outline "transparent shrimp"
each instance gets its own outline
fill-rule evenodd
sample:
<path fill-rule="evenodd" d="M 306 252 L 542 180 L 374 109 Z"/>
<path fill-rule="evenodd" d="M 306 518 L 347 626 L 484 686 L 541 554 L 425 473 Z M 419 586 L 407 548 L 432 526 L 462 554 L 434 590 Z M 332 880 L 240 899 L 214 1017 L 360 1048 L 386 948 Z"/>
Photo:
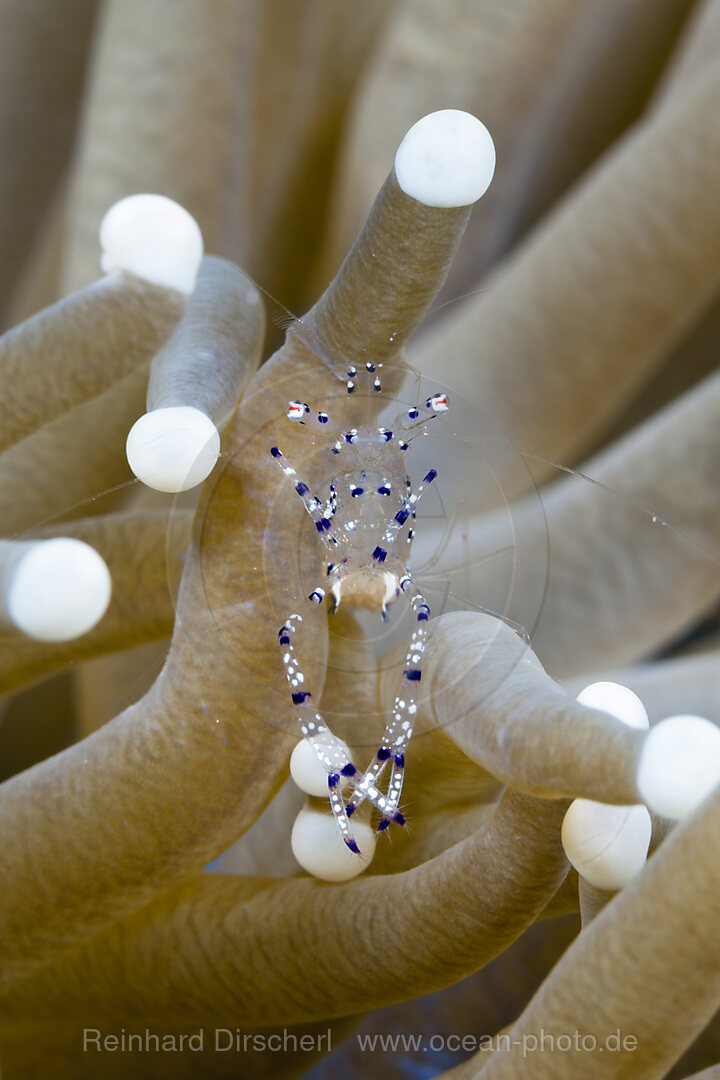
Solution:
<path fill-rule="evenodd" d="M 325 411 L 313 411 L 309 404 L 299 399 L 289 401 L 286 415 L 291 423 L 316 424 L 319 431 L 327 432 L 327 452 L 335 467 L 326 492 L 316 493 L 298 474 L 281 449 L 275 445 L 269 450 L 301 499 L 329 556 L 326 577 L 307 597 L 310 602 L 319 605 L 327 600 L 334 610 L 341 601 L 379 611 L 385 619 L 388 606 L 399 596 L 406 597 L 416 622 L 407 651 L 400 684 L 378 751 L 363 773 L 348 758 L 346 748 L 329 729 L 314 705 L 293 647 L 293 634 L 303 615 L 292 612 L 278 632 L 282 657 L 302 736 L 309 741 L 328 775 L 328 797 L 341 837 L 352 852 L 359 852 L 349 818 L 366 799 L 381 813 L 378 831 L 384 831 L 391 822 L 405 824 L 399 805 L 402 792 L 406 750 L 412 736 L 430 610 L 407 565 L 417 504 L 438 473 L 430 468 L 415 487 L 405 469 L 404 456 L 410 442 L 427 422 L 450 408 L 445 393 L 435 393 L 422 404 L 402 412 L 390 428 L 366 426 L 339 431 Z M 347 394 L 354 394 L 359 378 L 366 378 L 374 395 L 383 393 L 378 366 L 369 361 L 360 375 L 354 366 L 347 371 Z M 348 782 L 353 791 L 346 804 L 341 788 Z M 383 786 L 380 779 L 387 768 L 390 775 Z"/>

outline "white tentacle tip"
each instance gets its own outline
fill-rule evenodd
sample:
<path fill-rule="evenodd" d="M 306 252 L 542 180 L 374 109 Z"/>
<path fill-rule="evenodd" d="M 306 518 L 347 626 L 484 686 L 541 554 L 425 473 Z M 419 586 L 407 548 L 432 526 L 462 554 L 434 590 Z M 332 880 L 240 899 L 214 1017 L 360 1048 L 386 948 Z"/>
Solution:
<path fill-rule="evenodd" d="M 328 770 L 324 767 L 311 743 L 303 738 L 295 747 L 290 758 L 290 771 L 292 779 L 298 788 L 307 794 L 319 797 L 328 795 Z M 320 736 L 316 736 L 316 740 L 327 746 L 329 754 L 337 753 L 337 772 L 350 761 L 350 750 L 342 740 L 329 738 L 325 740 Z"/>
<path fill-rule="evenodd" d="M 291 835 L 291 846 L 295 859 L 304 870 L 322 880 L 336 882 L 349 880 L 359 875 L 370 863 L 374 854 L 376 839 L 376 833 L 368 823 L 353 818 L 352 827 L 354 836 L 360 851 L 359 855 L 350 851 L 342 838 L 332 814 L 307 805 L 300 812 L 295 820 Z"/>
<path fill-rule="evenodd" d="M 665 719 L 652 728 L 647 736 L 641 753 L 637 776 L 637 784 L 641 797 L 650 809 L 661 816 L 675 820 L 680 820 L 691 814 L 720 782 L 720 729 L 706 719 L 692 715 L 677 715 Z"/>
<path fill-rule="evenodd" d="M 214 423 L 204 412 L 192 406 L 175 406 L 151 411 L 138 419 L 129 432 L 126 445 L 127 460 L 135 476 L 148 486 L 160 491 L 176 493 L 189 490 L 205 480 L 214 467 L 220 452 L 220 436 Z"/>
<path fill-rule="evenodd" d="M 644 805 L 616 806 L 577 798 L 569 807 L 562 824 L 562 843 L 570 863 L 587 882 L 597 888 L 609 891 L 618 891 L 644 867 L 651 838 L 652 827 L 649 813 Z"/>
<path fill-rule="evenodd" d="M 112 586 L 110 574 L 102 557 L 91 546 L 72 538 L 55 538 L 35 543 L 19 561 L 12 576 L 6 599 L 7 610 L 11 620 L 22 632 L 37 640 L 51 642 L 67 641 L 85 634 L 102 618 L 109 604 Z"/>
<path fill-rule="evenodd" d="M 630 689 L 624 685 L 608 681 L 600 681 L 591 684 L 584 688 L 577 696 L 577 701 L 581 704 L 608 713 L 632 728 L 647 729 L 649 725 L 648 715 L 640 698 Z"/>
<path fill-rule="evenodd" d="M 495 170 L 496 156 L 494 144 L 490 133 L 480 120 L 466 112 L 454 109 L 447 109 L 428 114 L 411 127 L 400 144 L 395 159 L 395 173 L 399 186 L 405 193 L 424 205 L 443 208 L 469 206 L 479 199 L 489 187 Z"/>
<path fill-rule="evenodd" d="M 203 254 L 203 238 L 197 222 L 182 206 L 165 196 L 153 194 L 137 194 L 121 199 L 108 210 L 100 224 L 101 266 L 106 273 L 116 270 L 128 271 L 151 283 L 175 289 L 187 294 L 192 293 Z"/>

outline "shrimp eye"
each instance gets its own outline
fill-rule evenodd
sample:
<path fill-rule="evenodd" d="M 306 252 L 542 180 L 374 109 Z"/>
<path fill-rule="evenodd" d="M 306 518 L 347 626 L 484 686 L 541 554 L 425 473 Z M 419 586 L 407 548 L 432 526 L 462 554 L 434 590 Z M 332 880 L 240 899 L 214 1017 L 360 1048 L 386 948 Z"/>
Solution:
<path fill-rule="evenodd" d="M 308 407 L 304 403 L 297 400 L 292 400 L 288 403 L 286 415 L 288 419 L 296 422 L 302 420 Z"/>

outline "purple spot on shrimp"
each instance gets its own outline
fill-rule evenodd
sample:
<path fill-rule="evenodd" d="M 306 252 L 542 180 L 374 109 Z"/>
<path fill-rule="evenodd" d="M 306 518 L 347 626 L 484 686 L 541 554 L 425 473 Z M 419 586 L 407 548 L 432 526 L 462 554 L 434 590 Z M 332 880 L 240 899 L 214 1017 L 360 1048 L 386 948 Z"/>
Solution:
<path fill-rule="evenodd" d="M 341 770 L 341 774 L 346 777 L 350 777 L 356 774 L 357 770 L 355 766 L 351 763 L 347 763 Z"/>
<path fill-rule="evenodd" d="M 329 418 L 327 414 L 323 413 L 319 413 L 318 416 L 318 421 L 323 424 L 327 423 Z"/>
<path fill-rule="evenodd" d="M 272 447 L 270 451 L 271 455 L 276 458 L 281 457 L 282 457 L 281 451 L 276 447 Z"/>
<path fill-rule="evenodd" d="M 284 645 L 290 644 L 290 637 L 286 634 L 281 634 L 279 637 L 279 644 Z"/>
<path fill-rule="evenodd" d="M 423 479 L 423 483 L 430 483 L 436 478 L 437 474 L 437 469 L 430 469 Z"/>
<path fill-rule="evenodd" d="M 398 524 L 402 526 L 407 520 L 410 515 L 410 511 L 406 509 L 402 509 L 395 514 L 395 520 Z"/>
<path fill-rule="evenodd" d="M 402 826 L 406 825 L 406 820 L 404 816 L 400 811 L 396 811 L 393 817 L 393 821 Z"/>
<path fill-rule="evenodd" d="M 310 693 L 305 691 L 292 692 L 292 700 L 294 704 L 299 705 L 305 702 L 309 698 L 311 697 Z"/>
<path fill-rule="evenodd" d="M 404 768 L 405 761 L 403 753 L 398 753 L 393 756 L 393 760 L 397 768 Z"/>
<path fill-rule="evenodd" d="M 315 525 L 316 529 L 320 534 L 324 531 L 324 527 L 321 519 L 317 521 L 315 521 Z"/>
<path fill-rule="evenodd" d="M 384 761 L 388 759 L 391 755 L 391 750 L 387 747 L 381 747 L 378 751 L 376 756 L 379 761 Z"/>
<path fill-rule="evenodd" d="M 328 775 L 328 785 L 330 789 L 334 789 L 339 783 L 339 776 L 336 772 Z"/>
<path fill-rule="evenodd" d="M 364 489 L 361 487 L 356 487 L 353 489 L 351 489 L 351 497 L 358 497 L 364 494 Z"/>
<path fill-rule="evenodd" d="M 298 482 L 295 486 L 297 493 L 302 496 L 308 493 L 309 489 L 307 485 L 303 482 Z"/>
<path fill-rule="evenodd" d="M 361 853 L 354 838 L 350 837 L 343 837 L 345 843 L 351 851 L 355 854 L 360 855 Z"/>
<path fill-rule="evenodd" d="M 346 806 L 346 814 L 348 818 L 354 814 L 357 807 L 351 803 Z"/>
<path fill-rule="evenodd" d="M 372 556 L 375 561 L 382 563 L 385 561 L 387 555 L 387 551 L 378 545 L 374 550 Z"/>
<path fill-rule="evenodd" d="M 408 415 L 409 418 L 412 419 L 417 418 L 419 414 L 419 410 L 413 408 L 413 409 L 409 410 Z"/>
<path fill-rule="evenodd" d="M 421 681 L 421 669 L 406 669 L 403 673 L 404 677 L 409 681 Z"/>
<path fill-rule="evenodd" d="M 429 615 L 427 611 L 420 610 L 417 616 L 417 621 L 428 621 Z"/>

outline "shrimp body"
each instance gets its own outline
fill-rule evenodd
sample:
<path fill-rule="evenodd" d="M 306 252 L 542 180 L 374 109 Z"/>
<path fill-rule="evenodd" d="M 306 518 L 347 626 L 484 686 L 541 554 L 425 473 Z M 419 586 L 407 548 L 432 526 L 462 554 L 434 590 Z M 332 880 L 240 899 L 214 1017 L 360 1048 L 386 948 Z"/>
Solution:
<path fill-rule="evenodd" d="M 378 752 L 363 773 L 348 759 L 347 748 L 329 729 L 315 707 L 296 658 L 292 638 L 301 614 L 292 614 L 278 632 L 284 666 L 303 737 L 309 741 L 328 775 L 328 799 L 342 837 L 351 851 L 359 853 L 349 819 L 365 799 L 380 812 L 379 832 L 393 822 L 405 824 L 399 805 L 404 777 L 405 751 L 411 737 L 417 708 L 416 697 L 422 675 L 421 665 L 430 611 L 407 566 L 417 503 L 438 473 L 431 468 L 415 489 L 406 472 L 403 455 L 413 434 L 429 419 L 449 408 L 445 394 L 435 394 L 420 408 L 412 408 L 398 417 L 391 428 L 373 427 L 353 428 L 328 436 L 328 452 L 336 463 L 326 491 L 315 493 L 297 474 L 278 446 L 269 450 L 299 494 L 328 553 L 326 576 L 307 598 L 317 606 L 327 599 L 333 611 L 341 602 L 377 611 L 386 619 L 387 606 L 402 594 L 407 598 L 416 620 L 406 656 L 400 685 Z M 286 416 L 293 423 L 314 423 L 328 431 L 330 417 L 324 412 L 314 413 L 305 401 L 290 400 Z M 355 391 L 354 369 L 349 374 L 348 393 Z M 346 803 L 342 785 L 350 786 L 353 792 Z M 376 375 L 373 385 L 375 392 L 383 389 Z M 390 775 L 382 787 L 379 781 L 387 769 Z"/>

